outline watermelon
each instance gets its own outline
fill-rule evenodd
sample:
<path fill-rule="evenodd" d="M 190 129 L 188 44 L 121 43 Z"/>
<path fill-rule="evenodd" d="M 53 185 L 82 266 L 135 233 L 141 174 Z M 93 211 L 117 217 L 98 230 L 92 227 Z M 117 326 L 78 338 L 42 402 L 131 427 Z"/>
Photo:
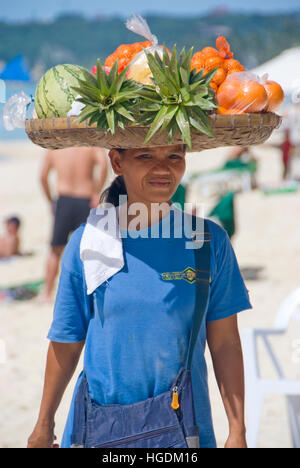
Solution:
<path fill-rule="evenodd" d="M 50 69 L 43 75 L 38 84 L 35 95 L 35 107 L 38 118 L 66 117 L 78 93 L 72 89 L 72 86 L 79 86 L 78 78 L 84 79 L 84 68 L 76 65 L 66 64 L 58 65 Z"/>

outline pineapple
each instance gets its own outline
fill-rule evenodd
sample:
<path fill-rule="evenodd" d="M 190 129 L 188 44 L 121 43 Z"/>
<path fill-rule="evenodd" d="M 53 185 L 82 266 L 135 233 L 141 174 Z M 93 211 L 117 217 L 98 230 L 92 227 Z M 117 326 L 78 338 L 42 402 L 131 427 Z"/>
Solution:
<path fill-rule="evenodd" d="M 89 126 L 96 122 L 98 128 L 107 130 L 114 134 L 117 127 L 124 129 L 130 122 L 136 122 L 131 109 L 136 102 L 139 91 L 142 89 L 142 85 L 132 80 L 126 80 L 127 67 L 118 75 L 118 59 L 114 64 L 108 75 L 103 69 L 98 58 L 96 76 L 84 70 L 85 80 L 78 79 L 80 87 L 73 88 L 82 96 L 76 100 L 85 105 L 78 117 L 80 122 L 89 118 Z"/>
<path fill-rule="evenodd" d="M 191 149 L 192 145 L 191 136 L 191 127 L 200 132 L 213 137 L 212 129 L 208 117 L 208 111 L 212 111 L 218 107 L 215 101 L 215 93 L 209 84 L 218 69 L 214 69 L 203 77 L 202 72 L 191 71 L 192 48 L 186 53 L 184 48 L 177 59 L 176 45 L 170 57 L 165 47 L 162 59 L 157 53 L 153 54 L 146 52 L 149 66 L 153 76 L 153 86 L 144 85 L 139 94 L 141 99 L 134 107 L 133 111 L 137 113 L 136 119 L 140 125 L 151 126 L 144 142 L 148 143 L 158 131 L 166 130 L 169 144 L 173 141 L 177 130 L 181 133 L 183 140 Z"/>

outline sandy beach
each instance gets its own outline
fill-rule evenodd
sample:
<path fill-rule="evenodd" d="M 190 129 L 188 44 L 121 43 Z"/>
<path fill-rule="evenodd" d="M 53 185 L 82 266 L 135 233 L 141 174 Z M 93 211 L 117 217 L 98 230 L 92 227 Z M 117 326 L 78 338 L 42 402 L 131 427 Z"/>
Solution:
<path fill-rule="evenodd" d="M 277 195 L 266 195 L 259 189 L 240 193 L 236 195 L 237 232 L 232 242 L 250 294 L 253 310 L 245 311 L 239 315 L 240 330 L 249 327 L 271 327 L 277 310 L 281 301 L 299 285 L 300 240 L 300 190 L 294 193 Z M 42 391 L 44 368 L 48 343 L 46 337 L 52 318 L 52 305 L 39 304 L 35 299 L 22 302 L 0 303 L 0 339 L 6 355 L 0 356 L 0 411 L 1 415 L 0 436 L 0 448 L 25 447 L 37 417 Z M 2 220 L 9 215 L 16 214 L 22 218 L 22 251 L 28 255 L 5 262 L 0 262 L 0 288 L 43 279 L 51 226 L 51 216 L 49 208 L 43 197 L 39 184 L 39 170 L 44 150 L 27 141 L 11 142 L 0 141 L 0 236 L 2 232 Z M 259 448 L 292 447 L 288 423 L 285 400 L 283 396 L 270 396 L 265 400 L 259 435 Z M 293 357 L 293 344 L 300 339 L 300 323 L 292 319 L 286 336 L 271 339 L 287 377 L 300 379 L 300 367 Z M 269 147 L 259 146 L 253 149 L 258 161 L 258 185 L 278 183 L 281 176 L 281 163 L 279 151 Z M 218 447 L 224 446 L 228 429 L 225 415 L 214 377 L 210 358 L 207 352 L 210 389 L 214 423 Z M 212 169 L 221 165 L 228 155 L 228 149 L 217 149 L 187 156 L 187 175 L 195 171 Z M 60 441 L 75 381 L 82 367 L 82 360 L 64 396 L 56 417 L 56 435 Z M 271 378 L 276 378 L 268 357 L 261 346 L 260 350 L 262 375 Z M 189 196 L 190 200 L 197 196 L 197 188 Z"/>

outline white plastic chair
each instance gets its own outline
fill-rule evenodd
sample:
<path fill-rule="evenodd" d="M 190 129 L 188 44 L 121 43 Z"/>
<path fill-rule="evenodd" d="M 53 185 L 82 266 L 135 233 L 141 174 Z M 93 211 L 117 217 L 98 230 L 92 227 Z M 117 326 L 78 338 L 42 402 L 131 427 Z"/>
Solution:
<path fill-rule="evenodd" d="M 244 329 L 241 333 L 241 338 L 244 358 L 245 376 L 245 396 L 247 424 L 247 442 L 249 448 L 255 448 L 257 444 L 258 435 L 262 409 L 265 394 L 282 394 L 286 396 L 289 420 L 294 448 L 300 448 L 300 380 L 287 380 L 276 357 L 267 336 L 274 335 L 281 335 L 285 333 L 290 319 L 293 316 L 300 320 L 300 288 L 298 288 L 285 299 L 281 304 L 277 312 L 273 328 L 267 329 Z M 261 378 L 257 348 L 257 337 L 262 339 L 276 371 L 279 379 L 271 380 L 266 380 Z"/>

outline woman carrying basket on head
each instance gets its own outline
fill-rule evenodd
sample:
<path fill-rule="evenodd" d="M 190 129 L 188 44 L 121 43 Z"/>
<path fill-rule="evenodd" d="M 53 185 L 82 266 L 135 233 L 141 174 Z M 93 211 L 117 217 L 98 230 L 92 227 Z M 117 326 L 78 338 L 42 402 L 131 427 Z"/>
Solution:
<path fill-rule="evenodd" d="M 108 189 L 102 194 L 98 208 L 92 210 L 86 223 L 74 232 L 65 250 L 52 323 L 48 336 L 50 340 L 42 400 L 38 420 L 28 442 L 28 447 L 55 447 L 54 424 L 55 414 L 65 390 L 75 370 L 82 350 L 85 346 L 83 369 L 76 384 L 60 447 L 89 448 L 216 448 L 207 380 L 207 371 L 204 354 L 207 342 L 212 358 L 214 371 L 228 419 L 229 431 L 225 448 L 246 448 L 244 401 L 243 359 L 237 321 L 238 312 L 252 308 L 227 232 L 214 222 L 182 211 L 171 201 L 185 173 L 186 144 L 192 152 L 227 145 L 256 144 L 265 141 L 282 119 L 271 113 L 251 116 L 216 115 L 215 93 L 209 84 L 217 70 L 204 74 L 191 68 L 192 50 L 186 53 L 184 48 L 177 59 L 176 47 L 170 52 L 160 50 L 153 39 L 153 45 L 134 57 L 134 67 L 120 70 L 116 60 L 108 73 L 97 63 L 96 77 L 85 71 L 85 80 L 79 80 L 80 88 L 75 88 L 81 97 L 80 123 L 67 118 L 32 120 L 27 123 L 26 130 L 33 141 L 44 146 L 56 147 L 97 144 L 110 149 L 109 156 L 113 171 L 117 176 Z M 141 18 L 135 32 L 141 33 L 146 24 Z M 120 46 L 117 51 L 123 50 L 128 54 L 128 46 Z M 128 71 L 134 75 L 129 80 Z"/>
<path fill-rule="evenodd" d="M 216 447 L 209 398 L 204 350 L 207 341 L 212 358 L 215 374 L 229 423 L 229 432 L 226 447 L 245 447 L 243 360 L 237 322 L 237 312 L 251 308 L 248 296 L 231 243 L 225 231 L 212 221 L 194 217 L 173 206 L 171 200 L 185 172 L 185 144 L 124 150 L 112 149 L 109 154 L 112 167 L 117 177 L 102 196 L 102 200 L 110 204 L 105 208 L 92 210 L 87 223 L 74 232 L 65 250 L 52 323 L 48 336 L 50 343 L 48 352 L 43 395 L 38 420 L 28 442 L 28 447 L 55 447 L 54 424 L 55 414 L 65 390 L 76 368 L 81 352 L 85 345 L 84 370 L 78 378 L 62 441 L 61 447 L 198 447 Z M 119 206 L 119 195 L 127 195 L 127 201 Z M 194 246 L 200 231 L 199 247 Z M 136 205 L 140 214 L 137 223 Z"/>

